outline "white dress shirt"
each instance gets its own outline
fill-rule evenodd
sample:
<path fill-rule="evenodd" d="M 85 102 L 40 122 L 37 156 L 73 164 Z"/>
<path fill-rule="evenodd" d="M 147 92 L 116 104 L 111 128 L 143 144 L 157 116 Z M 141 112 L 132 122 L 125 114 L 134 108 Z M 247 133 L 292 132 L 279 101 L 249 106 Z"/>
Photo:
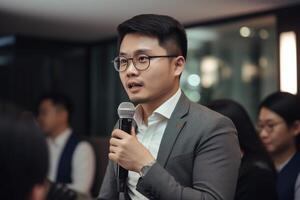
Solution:
<path fill-rule="evenodd" d="M 170 118 L 181 95 L 181 90 L 179 89 L 175 94 L 156 109 L 148 118 L 148 124 L 145 124 L 142 119 L 143 119 L 142 106 L 137 106 L 135 115 L 134 116 L 134 120 L 136 121 L 138 128 L 137 133 L 137 137 L 140 142 L 149 150 L 155 159 L 157 158 L 159 148 L 167 123 Z M 128 177 L 128 183 L 127 183 L 129 190 L 129 195 L 132 200 L 141 200 L 148 199 L 136 190 L 136 187 L 138 180 L 140 177 L 138 173 L 129 170 Z"/>
<path fill-rule="evenodd" d="M 95 171 L 95 157 L 94 152 L 90 144 L 85 141 L 81 141 L 76 147 L 72 159 L 72 173 L 71 175 L 73 183 L 68 184 L 69 188 L 70 188 L 82 193 L 89 194 L 93 183 Z M 47 138 L 47 141 L 49 149 L 50 164 L 48 174 L 48 179 L 54 182 L 56 181 L 57 171 L 61 155 L 66 143 L 70 136 L 73 131 L 69 128 L 58 135 L 55 139 Z"/>

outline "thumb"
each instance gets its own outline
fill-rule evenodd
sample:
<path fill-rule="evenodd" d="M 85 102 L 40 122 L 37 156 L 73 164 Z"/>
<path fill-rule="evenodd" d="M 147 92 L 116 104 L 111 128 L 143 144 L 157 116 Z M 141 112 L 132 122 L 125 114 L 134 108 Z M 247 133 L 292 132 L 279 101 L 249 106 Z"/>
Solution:
<path fill-rule="evenodd" d="M 134 125 L 131 129 L 131 135 L 136 138 L 137 138 L 136 133 Z"/>

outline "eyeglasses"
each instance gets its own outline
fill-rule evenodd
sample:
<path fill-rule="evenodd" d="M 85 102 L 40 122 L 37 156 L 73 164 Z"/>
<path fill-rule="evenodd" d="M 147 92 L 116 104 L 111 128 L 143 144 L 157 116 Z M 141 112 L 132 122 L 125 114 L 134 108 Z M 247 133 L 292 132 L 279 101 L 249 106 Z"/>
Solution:
<path fill-rule="evenodd" d="M 272 133 L 275 127 L 280 124 L 285 123 L 282 121 L 278 121 L 280 122 L 274 122 L 260 123 L 262 122 L 257 123 L 256 128 L 259 134 L 260 133 L 264 130 L 263 129 L 268 133 Z"/>
<path fill-rule="evenodd" d="M 129 65 L 129 61 L 132 60 L 134 66 L 137 70 L 142 71 L 148 69 L 148 68 L 150 65 L 150 60 L 154 58 L 166 58 L 177 57 L 177 55 L 168 55 L 156 56 L 140 55 L 136 55 L 138 56 L 134 56 L 131 58 L 127 58 L 123 56 L 117 56 L 113 61 L 114 65 L 114 69 L 115 67 L 116 71 L 121 72 L 125 71 L 128 67 Z"/>

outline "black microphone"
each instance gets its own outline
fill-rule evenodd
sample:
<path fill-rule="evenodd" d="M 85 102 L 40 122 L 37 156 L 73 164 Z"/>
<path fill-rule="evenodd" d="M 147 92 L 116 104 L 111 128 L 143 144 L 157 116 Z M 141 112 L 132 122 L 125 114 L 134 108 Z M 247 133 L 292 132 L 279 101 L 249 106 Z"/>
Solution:
<path fill-rule="evenodd" d="M 135 112 L 135 108 L 133 104 L 129 102 L 123 102 L 119 105 L 118 109 L 119 121 L 119 129 L 120 129 L 128 133 L 129 135 L 131 132 L 131 130 L 133 121 L 133 117 Z M 126 183 L 128 175 L 128 171 L 122 167 L 118 165 L 117 170 L 118 177 L 117 182 L 118 188 L 118 192 L 123 192 L 125 191 Z"/>

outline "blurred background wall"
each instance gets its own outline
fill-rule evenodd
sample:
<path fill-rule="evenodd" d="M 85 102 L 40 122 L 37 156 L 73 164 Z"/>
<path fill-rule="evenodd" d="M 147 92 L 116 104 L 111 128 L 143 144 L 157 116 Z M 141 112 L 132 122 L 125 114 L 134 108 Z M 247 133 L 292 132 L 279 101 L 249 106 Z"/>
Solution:
<path fill-rule="evenodd" d="M 226 2 L 219 0 L 207 2 L 202 0 L 197 2 L 191 1 L 155 1 L 151 3 L 144 1 L 97 1 L 91 0 L 87 2 L 69 0 L 65 2 L 55 1 L 48 3 L 36 0 L 21 3 L 16 0 L 0 0 L 0 98 L 8 100 L 21 106 L 24 110 L 35 111 L 37 98 L 46 92 L 55 91 L 67 94 L 72 99 L 75 109 L 71 124 L 77 132 L 89 136 L 105 136 L 109 135 L 117 118 L 116 109 L 120 102 L 128 100 L 123 90 L 117 73 L 113 70 L 112 59 L 117 55 L 116 42 L 116 26 L 124 20 L 137 14 L 144 13 L 154 13 L 171 15 L 179 20 L 186 26 L 189 48 L 186 69 L 181 80 L 182 89 L 193 102 L 204 103 L 219 98 L 228 98 L 236 100 L 246 107 L 254 121 L 256 117 L 259 101 L 270 93 L 280 89 L 280 70 L 279 41 L 281 32 L 293 31 L 297 38 L 297 82 L 299 86 L 300 40 L 300 1 L 262 1 L 244 2 L 232 0 Z"/>

